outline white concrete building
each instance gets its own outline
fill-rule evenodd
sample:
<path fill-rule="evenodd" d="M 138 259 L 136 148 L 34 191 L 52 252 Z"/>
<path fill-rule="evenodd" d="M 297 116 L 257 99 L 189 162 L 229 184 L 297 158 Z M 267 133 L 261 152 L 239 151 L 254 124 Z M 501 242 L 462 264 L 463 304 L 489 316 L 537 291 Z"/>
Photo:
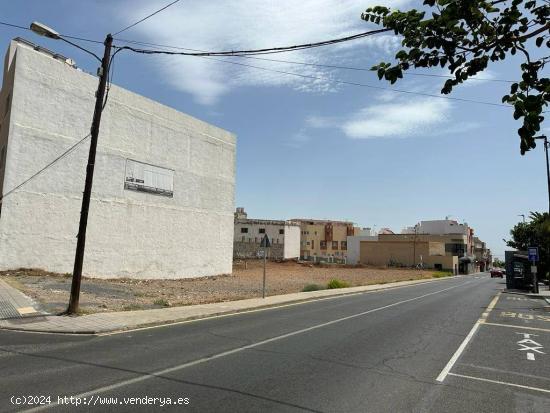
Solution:
<path fill-rule="evenodd" d="M 411 227 L 407 227 L 402 230 L 401 234 L 414 234 L 416 229 L 416 234 L 431 234 L 435 235 L 454 234 L 468 234 L 469 228 L 467 223 L 461 224 L 454 220 L 444 219 L 446 220 L 434 220 L 422 221 L 415 226 Z"/>
<path fill-rule="evenodd" d="M 230 133 L 126 90 L 113 85 L 103 115 L 98 146 L 83 273 L 90 277 L 185 278 L 232 273 L 236 137 Z M 98 79 L 77 69 L 65 58 L 21 39 L 14 39 L 6 55 L 0 103 L 0 192 L 5 194 L 47 165 L 90 132 Z M 22 187 L 4 198 L 0 206 L 0 270 L 29 266 L 62 273 L 72 272 L 89 143 L 89 138 L 69 154 Z"/>
<path fill-rule="evenodd" d="M 263 249 L 259 245 L 266 234 L 272 245 L 268 251 L 268 257 L 272 259 L 281 259 L 283 260 L 296 259 L 300 257 L 300 224 L 289 221 L 279 220 L 249 219 L 243 208 L 238 208 L 235 214 L 234 235 L 234 257 L 242 259 L 245 258 L 258 258 L 263 257 Z"/>

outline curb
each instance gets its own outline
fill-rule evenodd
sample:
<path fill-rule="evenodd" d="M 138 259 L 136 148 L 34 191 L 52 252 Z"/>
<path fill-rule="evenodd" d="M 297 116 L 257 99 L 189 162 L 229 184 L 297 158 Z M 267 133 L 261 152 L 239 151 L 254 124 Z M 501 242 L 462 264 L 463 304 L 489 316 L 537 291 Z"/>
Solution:
<path fill-rule="evenodd" d="M 51 334 L 84 335 L 102 335 L 113 334 L 154 327 L 168 326 L 176 324 L 189 322 L 264 310 L 302 304 L 310 302 L 331 299 L 401 288 L 409 286 L 419 285 L 458 278 L 463 276 L 452 276 L 441 278 L 433 278 L 384 284 L 378 284 L 367 286 L 353 287 L 333 291 L 332 294 L 327 294 L 319 296 L 307 297 L 263 305 L 216 311 L 209 313 L 184 316 L 176 316 L 172 319 L 161 320 L 151 322 L 137 323 L 133 325 L 121 328 L 117 327 L 107 328 L 72 329 L 68 328 L 37 328 L 31 329 L 18 326 L 1 326 L 0 330 L 34 333 Z M 316 292 L 307 292 L 301 294 L 308 294 Z M 139 310 L 142 311 L 156 311 L 154 310 Z M 221 303 L 210 303 L 213 305 Z M 245 301 L 240 300 L 234 302 Z"/>

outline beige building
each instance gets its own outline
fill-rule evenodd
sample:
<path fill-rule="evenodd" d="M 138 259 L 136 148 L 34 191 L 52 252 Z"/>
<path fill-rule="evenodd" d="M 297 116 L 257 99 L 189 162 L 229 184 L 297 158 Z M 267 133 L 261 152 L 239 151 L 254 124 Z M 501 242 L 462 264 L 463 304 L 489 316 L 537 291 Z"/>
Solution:
<path fill-rule="evenodd" d="M 459 272 L 459 258 L 455 253 L 448 251 L 448 243 L 451 239 L 447 236 L 443 235 L 413 234 L 378 234 L 378 240 L 368 240 L 360 241 L 360 256 L 359 263 L 368 265 L 406 267 L 421 266 L 424 268 L 431 268 L 451 271 L 456 274 Z M 459 242 L 458 238 L 452 241 Z"/>
<path fill-rule="evenodd" d="M 345 263 L 347 260 L 347 237 L 352 236 L 359 233 L 360 228 L 354 226 L 353 222 L 341 221 L 302 219 L 293 219 L 292 221 L 300 224 L 301 234 L 300 257 L 304 260 L 310 260 L 316 262 L 336 262 Z"/>

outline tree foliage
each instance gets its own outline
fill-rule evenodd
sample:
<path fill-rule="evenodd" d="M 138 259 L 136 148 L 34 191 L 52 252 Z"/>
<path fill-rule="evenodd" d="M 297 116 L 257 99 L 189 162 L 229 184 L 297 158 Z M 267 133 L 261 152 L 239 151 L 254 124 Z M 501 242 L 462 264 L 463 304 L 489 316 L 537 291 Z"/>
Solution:
<path fill-rule="evenodd" d="M 504 60 L 511 55 L 522 55 L 521 80 L 511 85 L 510 93 L 502 98 L 502 102 L 512 105 L 514 109 L 514 119 L 524 121 L 519 130 L 521 155 L 536 147 L 535 139 L 542 137 L 540 133 L 544 110 L 550 100 L 550 78 L 540 76 L 550 56 L 545 54 L 550 46 L 549 0 L 495 0 L 491 1 L 477 0 L 425 0 L 424 5 L 432 11 L 428 17 L 425 11 L 413 10 L 404 12 L 379 6 L 367 9 L 362 15 L 363 20 L 382 25 L 401 37 L 404 48 L 397 53 L 395 64 L 383 62 L 373 67 L 378 73 L 378 77 L 394 83 L 403 76 L 403 72 L 412 68 L 427 68 L 438 67 L 447 68 L 454 77 L 446 81 L 441 92 L 449 95 L 453 88 L 486 69 L 490 63 Z M 535 43 L 537 58 L 528 49 L 530 43 Z"/>
<path fill-rule="evenodd" d="M 493 261 L 493 265 L 494 267 L 503 268 L 505 267 L 505 262 L 497 258 L 496 257 Z"/>
<path fill-rule="evenodd" d="M 529 221 L 519 223 L 509 232 L 513 239 L 506 241 L 507 245 L 521 251 L 527 251 L 528 247 L 537 246 L 539 247 L 540 262 L 538 264 L 538 270 L 541 275 L 547 274 L 550 270 L 550 213 L 531 212 Z"/>

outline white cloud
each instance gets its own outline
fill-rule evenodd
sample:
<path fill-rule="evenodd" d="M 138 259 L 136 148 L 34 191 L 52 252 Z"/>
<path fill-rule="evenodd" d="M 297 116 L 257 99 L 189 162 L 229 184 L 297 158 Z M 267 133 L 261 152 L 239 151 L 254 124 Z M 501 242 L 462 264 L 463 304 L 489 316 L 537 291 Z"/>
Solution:
<path fill-rule="evenodd" d="M 361 110 L 344 123 L 341 128 L 348 137 L 356 139 L 389 138 L 398 138 L 426 134 L 430 129 L 447 121 L 450 113 L 451 104 L 448 100 L 433 98 L 418 98 L 410 100 L 391 103 L 372 105 Z"/>
<path fill-rule="evenodd" d="M 349 35 L 375 27 L 362 21 L 360 15 L 369 5 L 384 3 L 392 7 L 403 7 L 412 0 L 377 1 L 373 0 L 284 0 L 259 2 L 255 0 L 221 0 L 216 2 L 196 1 L 179 3 L 151 18 L 124 34 L 125 38 L 138 38 L 143 41 L 204 50 L 230 50 L 290 45 L 317 41 Z M 285 86 L 304 91 L 327 92 L 335 90 L 335 86 L 331 83 L 331 71 L 327 69 L 242 59 L 236 61 L 270 69 L 283 70 L 321 78 L 320 80 L 307 79 L 197 58 L 176 56 L 153 59 L 156 68 L 172 86 L 182 91 L 190 93 L 202 104 L 211 104 L 233 89 L 244 86 Z M 281 59 L 333 64 L 355 52 L 378 54 L 393 53 L 400 43 L 393 35 L 380 35 L 375 37 L 334 46 L 287 53 L 276 56 Z M 165 0 L 146 1 L 142 0 L 131 8 L 121 7 L 118 15 L 123 25 L 135 21 L 165 4 Z"/>
<path fill-rule="evenodd" d="M 356 139 L 401 138 L 419 136 L 432 136 L 445 135 L 466 132 L 477 128 L 480 124 L 472 122 L 457 124 L 451 124 L 452 103 L 448 100 L 428 97 L 407 98 L 397 97 L 390 99 L 385 93 L 383 99 L 378 99 L 371 105 L 365 107 L 348 116 L 341 117 L 312 115 L 305 118 L 304 127 L 299 134 L 307 137 L 307 130 L 328 128 L 341 130 L 347 138 Z"/>

